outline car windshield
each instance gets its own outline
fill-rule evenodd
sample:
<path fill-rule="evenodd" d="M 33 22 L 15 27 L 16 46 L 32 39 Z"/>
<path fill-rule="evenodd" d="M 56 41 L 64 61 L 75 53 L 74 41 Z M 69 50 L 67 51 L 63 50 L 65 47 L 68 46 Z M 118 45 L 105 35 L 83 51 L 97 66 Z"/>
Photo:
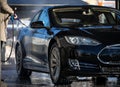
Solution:
<path fill-rule="evenodd" d="M 79 8 L 75 7 L 77 8 L 65 8 L 53 9 L 54 16 L 56 20 L 56 23 L 60 25 L 60 26 L 67 27 L 73 26 L 80 27 L 81 25 L 83 26 L 87 26 L 102 25 L 115 25 L 120 23 L 120 17 L 119 13 L 118 15 L 116 11 L 109 9 L 111 10 L 104 8 L 87 8 L 77 7 Z"/>

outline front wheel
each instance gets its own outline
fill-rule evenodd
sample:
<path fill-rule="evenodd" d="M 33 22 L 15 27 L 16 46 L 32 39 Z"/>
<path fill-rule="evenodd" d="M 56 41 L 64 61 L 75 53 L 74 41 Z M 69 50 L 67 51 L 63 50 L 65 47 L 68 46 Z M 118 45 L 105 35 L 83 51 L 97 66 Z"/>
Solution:
<path fill-rule="evenodd" d="M 56 43 L 54 43 L 51 48 L 49 56 L 49 61 L 50 75 L 53 83 L 57 85 L 62 84 L 71 84 L 71 81 L 67 80 L 65 76 L 62 72 L 62 67 L 63 69 L 62 64 L 61 57 L 62 59 L 60 49 L 58 47 Z"/>
<path fill-rule="evenodd" d="M 26 78 L 30 76 L 32 72 L 32 71 L 29 70 L 24 68 L 23 63 L 23 59 L 25 56 L 25 52 L 23 52 L 23 50 L 21 46 L 22 45 L 17 45 L 15 54 L 16 58 L 16 67 L 17 73 L 20 78 Z"/>

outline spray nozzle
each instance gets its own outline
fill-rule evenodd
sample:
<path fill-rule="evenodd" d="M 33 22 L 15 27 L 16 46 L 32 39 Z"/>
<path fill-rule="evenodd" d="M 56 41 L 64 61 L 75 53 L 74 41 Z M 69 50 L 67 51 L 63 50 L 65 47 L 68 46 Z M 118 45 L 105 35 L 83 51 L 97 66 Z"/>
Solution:
<path fill-rule="evenodd" d="M 14 21 L 14 15 L 11 15 L 10 20 L 13 21 Z"/>
<path fill-rule="evenodd" d="M 9 18 L 13 21 L 18 19 L 17 15 L 15 14 L 11 15 L 11 18 Z"/>

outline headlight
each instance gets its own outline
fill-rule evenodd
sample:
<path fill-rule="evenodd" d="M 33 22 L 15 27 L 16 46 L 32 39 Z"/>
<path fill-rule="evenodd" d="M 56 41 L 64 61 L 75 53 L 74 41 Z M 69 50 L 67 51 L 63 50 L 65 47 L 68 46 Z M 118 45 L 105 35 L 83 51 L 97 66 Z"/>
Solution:
<path fill-rule="evenodd" d="M 65 36 L 66 41 L 71 44 L 78 45 L 99 45 L 100 43 L 90 38 L 83 37 L 75 36 Z"/>

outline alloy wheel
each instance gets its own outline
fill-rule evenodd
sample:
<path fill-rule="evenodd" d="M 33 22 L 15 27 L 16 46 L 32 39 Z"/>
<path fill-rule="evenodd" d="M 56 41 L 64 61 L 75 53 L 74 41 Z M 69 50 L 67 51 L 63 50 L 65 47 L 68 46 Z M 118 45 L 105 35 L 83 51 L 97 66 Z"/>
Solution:
<path fill-rule="evenodd" d="M 50 63 L 51 67 L 50 65 L 52 79 L 55 84 L 58 80 L 60 75 L 60 56 L 59 49 L 56 47 L 54 47 L 51 52 L 51 59 Z"/>

